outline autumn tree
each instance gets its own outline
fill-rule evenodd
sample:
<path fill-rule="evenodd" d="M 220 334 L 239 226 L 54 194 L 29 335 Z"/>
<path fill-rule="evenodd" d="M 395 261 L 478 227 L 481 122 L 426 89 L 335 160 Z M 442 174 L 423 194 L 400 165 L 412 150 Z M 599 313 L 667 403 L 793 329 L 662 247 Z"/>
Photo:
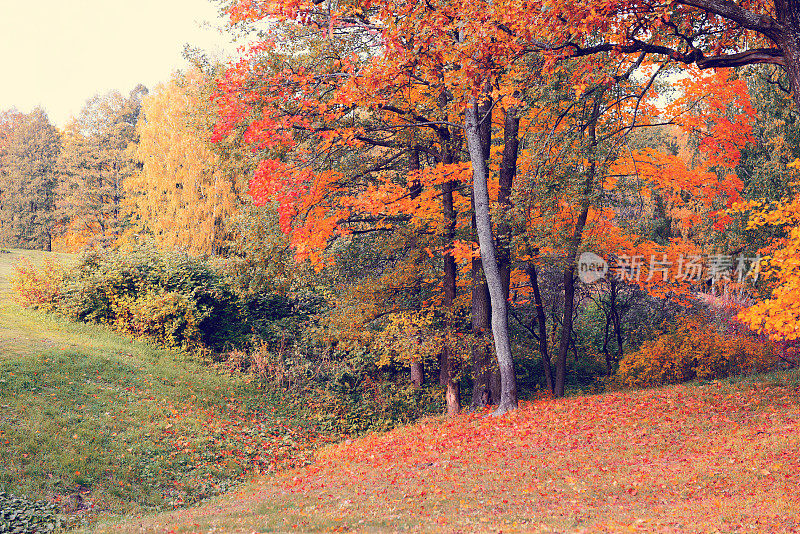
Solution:
<path fill-rule="evenodd" d="M 767 297 L 739 313 L 737 317 L 755 330 L 768 336 L 775 341 L 783 343 L 791 343 L 800 338 L 800 218 L 800 196 L 797 191 L 798 183 L 793 181 L 790 194 L 785 200 L 759 205 L 751 205 L 752 211 L 749 220 L 749 227 L 757 228 L 769 225 L 784 228 L 785 237 L 779 238 L 763 249 L 767 254 L 762 263 L 761 269 L 768 291 Z M 795 160 L 791 167 L 800 167 L 800 160 Z"/>
<path fill-rule="evenodd" d="M 740 164 L 736 168 L 737 175 L 744 184 L 743 197 L 771 201 L 782 199 L 788 190 L 794 173 L 787 165 L 800 155 L 800 111 L 795 107 L 781 69 L 775 66 L 758 66 L 740 70 L 742 79 L 746 81 L 753 106 L 758 117 L 753 126 L 753 137 L 755 142 L 744 147 Z"/>
<path fill-rule="evenodd" d="M 35 108 L 30 114 L 24 114 L 14 110 L 7 111 L 0 115 L 0 241 L 5 245 L 25 248 L 51 250 L 53 234 L 55 190 L 57 179 L 55 170 L 57 157 L 61 148 L 61 136 L 55 126 L 51 124 L 45 112 L 40 108 Z"/>
<path fill-rule="evenodd" d="M 297 258 L 322 266 L 334 260 L 332 242 L 381 242 L 388 259 L 380 266 L 360 270 L 379 284 L 367 283 L 372 294 L 392 297 L 366 300 L 377 305 L 364 316 L 367 322 L 392 314 L 419 312 L 418 306 L 440 308 L 440 321 L 448 338 L 459 321 L 456 315 L 458 273 L 452 250 L 466 198 L 458 192 L 468 169 L 461 161 L 461 139 L 458 112 L 453 112 L 445 85 L 438 83 L 428 89 L 402 79 L 383 77 L 379 65 L 368 61 L 374 53 L 375 40 L 363 40 L 336 26 L 336 40 L 306 36 L 305 47 L 287 54 L 296 43 L 254 51 L 263 57 L 249 57 L 227 73 L 220 95 L 226 118 L 249 124 L 243 139 L 274 155 L 263 159 L 249 187 L 256 202 L 278 201 L 282 226 L 289 233 Z M 458 411 L 458 396 L 451 366 L 451 342 L 444 341 L 439 365 L 442 382 L 447 386 L 449 412 Z M 428 288 L 434 284 L 440 287 L 439 298 L 425 299 L 426 289 L 411 301 L 399 297 L 412 287 Z M 443 274 L 436 279 L 425 273 L 435 260 Z M 368 68 L 367 78 L 357 79 L 351 75 L 358 68 Z M 290 27 L 281 29 L 289 35 L 303 34 L 304 28 Z M 363 50 L 362 56 L 347 56 L 351 50 Z M 223 132 L 232 125 L 223 121 L 218 131 Z"/>
<path fill-rule="evenodd" d="M 601 52 L 616 54 L 648 54 L 660 61 L 697 65 L 701 69 L 761 64 L 775 64 L 785 71 L 796 106 L 800 107 L 800 42 L 797 31 L 800 10 L 794 2 L 751 3 L 709 0 L 680 1 L 664 4 L 640 2 L 592 2 L 581 5 L 570 3 L 543 5 L 541 9 L 529 9 L 530 18 L 521 17 L 515 20 L 499 17 L 493 21 L 493 26 L 516 39 L 525 42 L 525 46 L 547 53 L 553 62 L 567 57 L 593 56 Z M 545 34 L 532 35 L 530 24 L 534 20 L 549 30 Z"/>
<path fill-rule="evenodd" d="M 550 32 L 546 39 L 528 41 L 531 46 L 563 56 L 587 56 L 602 52 L 629 54 L 645 53 L 654 55 L 661 61 L 673 61 L 689 65 L 693 64 L 702 69 L 762 64 L 778 65 L 786 72 L 796 105 L 800 106 L 800 38 L 796 30 L 800 23 L 800 10 L 794 1 L 774 0 L 770 2 L 743 2 L 728 0 L 682 0 L 666 3 L 656 3 L 635 0 L 623 2 L 595 1 L 583 4 L 565 3 L 547 3 L 535 16 Z M 511 24 L 505 25 L 505 31 L 522 38 L 529 36 L 522 22 L 518 28 Z"/>
<path fill-rule="evenodd" d="M 779 0 L 759 3 L 710 0 L 679 0 L 671 3 L 627 2 L 592 2 L 581 5 L 571 3 L 555 4 L 549 3 L 542 9 L 532 9 L 540 23 L 550 29 L 546 38 L 531 39 L 524 23 L 497 20 L 496 26 L 508 34 L 528 42 L 531 47 L 549 53 L 554 61 L 567 56 L 592 56 L 600 52 L 619 54 L 647 53 L 659 61 L 693 64 L 702 69 L 764 64 L 780 66 L 786 76 L 787 88 L 793 97 L 796 108 L 800 108 L 800 35 L 797 31 L 800 20 L 800 9 L 794 1 L 787 2 Z"/>
<path fill-rule="evenodd" d="M 535 286 L 541 251 L 557 256 L 563 275 L 564 304 L 552 388 L 562 396 L 575 309 L 575 267 L 578 253 L 602 239 L 607 253 L 680 254 L 692 248 L 690 227 L 702 219 L 718 226 L 725 223 L 714 196 L 735 199 L 740 185 L 728 172 L 748 131 L 735 129 L 750 115 L 743 102 L 730 118 L 718 106 L 737 98 L 739 87 L 726 98 L 696 107 L 712 111 L 710 121 L 688 112 L 685 127 L 698 134 L 701 157 L 693 161 L 653 149 L 631 151 L 628 141 L 632 130 L 667 122 L 650 100 L 658 76 L 670 62 L 719 67 L 709 55 L 716 44 L 754 30 L 742 27 L 711 39 L 720 20 L 679 2 L 662 6 L 635 3 L 538 4 L 463 2 L 405 3 L 249 2 L 235 3 L 231 10 L 233 21 L 277 18 L 293 28 L 294 41 L 266 40 L 255 52 L 279 51 L 281 58 L 263 64 L 245 57 L 221 87 L 228 124 L 248 123 L 248 137 L 259 149 L 284 147 L 281 156 L 264 159 L 253 182 L 256 198 L 280 202 L 283 227 L 290 233 L 299 258 L 320 262 L 334 239 L 416 225 L 434 212 L 420 201 L 441 194 L 444 223 L 437 229 L 444 266 L 443 302 L 454 302 L 449 294 L 456 251 L 466 252 L 459 258 L 473 260 L 471 242 L 458 239 L 457 189 L 474 183 L 475 222 L 488 291 L 478 290 L 481 270 L 473 268 L 473 297 L 490 294 L 497 331 L 493 332 L 506 386 L 502 387 L 500 412 L 513 408 L 513 364 L 507 342 L 506 307 L 514 274 L 511 243 L 515 243 L 519 266 Z M 658 243 L 637 236 L 632 225 L 623 229 L 605 191 L 615 188 L 614 174 L 646 177 L 660 210 L 686 227 L 676 243 L 667 235 Z M 379 155 L 396 163 L 411 153 L 427 154 L 436 164 L 417 172 L 411 158 L 406 167 L 373 164 Z M 549 87 L 559 98 L 538 104 L 532 94 Z M 758 52 L 734 53 L 724 61 L 749 61 L 761 57 Z M 723 15 L 741 19 L 740 8 L 725 2 Z M 458 166 L 459 158 L 471 160 L 468 178 Z M 498 109 L 505 115 L 502 127 L 492 121 Z M 518 148 L 539 140 L 536 150 Z M 665 295 L 676 288 L 653 289 Z M 481 306 L 472 307 L 477 319 Z"/>
<path fill-rule="evenodd" d="M 800 321 L 800 310 L 796 301 L 798 282 L 797 256 L 800 237 L 798 230 L 800 207 L 797 184 L 797 158 L 800 154 L 799 112 L 791 103 L 789 90 L 779 70 L 774 68 L 761 68 L 750 71 L 747 79 L 759 119 L 755 126 L 755 142 L 744 150 L 742 162 L 737 171 L 745 184 L 745 200 L 733 208 L 733 213 L 744 215 L 743 241 L 741 248 L 751 255 L 761 254 L 765 257 L 759 266 L 759 282 L 755 291 L 750 292 L 755 298 L 752 306 L 739 311 L 738 318 L 758 332 L 783 345 L 795 344 L 799 336 L 797 326 Z"/>
<path fill-rule="evenodd" d="M 389 6 L 400 11 L 421 11 L 399 19 L 388 9 L 375 11 L 376 16 L 403 24 L 385 24 L 382 42 L 393 50 L 391 57 L 378 54 L 375 60 L 359 62 L 360 69 L 328 55 L 326 63 L 339 70 L 313 73 L 300 68 L 284 69 L 282 79 L 264 77 L 256 87 L 270 87 L 269 95 L 242 96 L 241 84 L 223 88 L 231 101 L 228 116 L 242 116 L 242 102 L 259 96 L 259 102 L 280 102 L 284 106 L 266 122 L 252 121 L 252 137 L 266 146 L 274 145 L 279 132 L 299 131 L 319 135 L 323 140 L 304 161 L 319 161 L 319 154 L 329 150 L 337 138 L 360 149 L 377 140 L 378 153 L 389 148 L 405 149 L 384 132 L 408 130 L 432 133 L 433 147 L 419 144 L 412 149 L 433 154 L 441 164 L 436 173 L 425 173 L 416 181 L 422 188 L 423 194 L 411 194 L 406 171 L 398 174 L 402 188 L 383 178 L 381 190 L 367 189 L 335 206 L 321 202 L 344 181 L 339 173 L 313 174 L 296 164 L 273 160 L 264 163 L 256 178 L 261 194 L 279 198 L 288 220 L 302 212 L 306 221 L 315 221 L 313 234 L 302 226 L 292 228 L 295 244 L 302 256 L 316 261 L 330 238 L 342 232 L 341 221 L 347 221 L 353 207 L 370 209 L 369 216 L 386 222 L 386 212 L 393 215 L 412 208 L 405 197 L 424 200 L 430 190 L 425 188 L 430 179 L 460 170 L 451 167 L 459 153 L 454 151 L 464 128 L 461 117 L 463 106 L 474 90 L 501 88 L 496 102 L 507 101 L 500 106 L 506 111 L 505 143 L 500 201 L 508 203 L 517 167 L 516 149 L 518 122 L 515 88 L 508 80 L 523 81 L 526 77 L 524 70 L 493 60 L 469 62 L 481 49 L 482 42 L 469 37 L 478 34 L 485 17 L 463 24 L 464 39 L 458 32 L 441 41 L 426 41 L 423 47 L 403 39 L 416 31 L 405 24 L 409 21 L 430 21 L 432 35 L 439 31 L 446 33 L 458 14 L 458 6 L 444 5 L 439 13 L 431 6 Z M 496 349 L 501 352 L 502 385 L 498 414 L 516 406 L 513 365 L 504 324 L 510 283 L 509 233 L 501 230 L 499 262 L 492 261 L 486 276 L 494 283 L 493 310 L 496 325 Z M 487 95 L 481 95 L 481 107 L 475 100 L 468 109 L 475 109 L 473 120 L 468 120 L 469 155 L 476 184 L 487 183 L 474 198 L 475 206 L 488 210 L 488 168 L 479 165 L 491 155 L 491 121 Z M 454 245 L 453 187 L 465 180 L 449 178 L 440 181 L 446 250 Z M 444 306 L 452 302 L 455 262 L 450 253 L 444 253 Z M 484 238 L 481 248 L 494 246 L 486 211 L 476 210 Z M 321 87 L 330 87 L 324 108 L 311 108 L 309 91 L 319 92 Z M 373 123 L 361 123 L 357 130 L 335 123 L 338 117 L 384 119 Z M 340 24 L 311 8 L 313 16 L 328 20 L 327 31 L 349 32 L 350 22 Z M 271 11 L 253 10 L 251 4 L 240 4 L 233 16 L 263 17 Z M 353 23 L 356 30 L 372 23 L 363 19 L 361 24 Z M 299 113 L 287 113 L 287 100 Z M 306 97 L 301 104 L 293 103 L 300 93 Z M 249 73 L 256 70 L 250 62 L 244 64 Z M 444 30 L 435 29 L 435 24 L 444 24 Z M 290 14 L 301 7 L 288 7 Z M 365 111 L 355 114 L 356 105 Z M 290 19 L 286 13 L 272 13 Z M 478 120 L 478 108 L 485 107 Z M 490 247 L 482 254 L 491 255 Z M 360 224 L 370 219 L 358 218 Z"/>
<path fill-rule="evenodd" d="M 216 116 L 211 97 L 216 72 L 212 64 L 206 72 L 197 68 L 181 73 L 176 73 L 168 83 L 160 85 L 142 102 L 142 116 L 137 133 L 139 141 L 134 155 L 140 167 L 125 183 L 126 198 L 125 207 L 130 223 L 129 233 L 152 236 L 160 246 L 183 248 L 194 253 L 222 253 L 230 234 L 229 220 L 238 209 L 238 174 L 227 165 L 210 140 Z"/>
<path fill-rule="evenodd" d="M 138 168 L 132 154 L 138 139 L 136 128 L 139 118 L 142 99 L 147 93 L 147 89 L 139 84 L 126 98 L 116 91 L 89 99 L 78 115 L 67 124 L 64 134 L 64 147 L 58 160 L 59 182 L 56 192 L 56 215 L 58 233 L 66 248 L 74 250 L 89 244 L 110 245 L 119 237 L 124 224 L 122 210 L 124 195 L 124 183 Z"/>
<path fill-rule="evenodd" d="M 741 150 L 752 141 L 751 126 L 754 115 L 744 83 L 726 72 L 687 78 L 674 102 L 664 111 L 657 111 L 648 93 L 656 78 L 627 80 L 618 76 L 635 63 L 619 62 L 621 70 L 613 71 L 614 60 L 607 57 L 605 73 L 617 83 L 597 85 L 573 85 L 571 95 L 564 91 L 534 115 L 541 125 L 527 124 L 528 137 L 523 157 L 535 162 L 534 172 L 521 172 L 524 184 L 515 200 L 526 243 L 519 256 L 529 258 L 525 271 L 531 280 L 528 298 L 536 303 L 536 333 L 542 354 L 549 353 L 542 298 L 536 292 L 539 269 L 560 265 L 563 274 L 564 308 L 559 321 L 550 321 L 560 332 L 553 379 L 555 392 L 560 395 L 566 375 L 566 353 L 575 342 L 571 335 L 572 317 L 581 310 L 577 304 L 570 304 L 577 295 L 574 265 L 578 251 L 602 253 L 617 270 L 612 258 L 639 258 L 635 276 L 616 271 L 658 298 L 685 298 L 691 290 L 690 284 L 669 282 L 677 272 L 662 275 L 647 270 L 661 262 L 677 267 L 683 259 L 709 249 L 726 224 L 723 210 L 738 198 L 743 184 L 733 175 Z M 692 142 L 682 154 L 673 152 L 663 136 L 649 140 L 638 132 L 663 131 L 663 123 Z M 654 233 L 647 221 L 668 218 L 669 231 L 661 235 Z M 607 287 L 600 301 L 614 307 L 615 287 Z M 622 346 L 622 327 L 617 317 L 614 327 L 618 348 Z M 558 64 L 559 69 L 577 69 L 565 60 Z M 551 78 L 554 84 L 570 70 Z M 551 89 L 547 95 L 558 95 L 558 89 Z M 595 77 L 603 73 L 594 67 Z M 609 309 L 609 320 L 616 315 Z"/>

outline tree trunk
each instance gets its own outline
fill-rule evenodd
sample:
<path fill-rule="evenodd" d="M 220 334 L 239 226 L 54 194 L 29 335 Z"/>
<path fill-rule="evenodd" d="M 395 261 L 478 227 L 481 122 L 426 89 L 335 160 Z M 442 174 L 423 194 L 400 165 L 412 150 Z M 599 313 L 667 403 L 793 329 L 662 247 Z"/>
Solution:
<path fill-rule="evenodd" d="M 448 416 L 460 413 L 460 398 L 458 387 L 453 378 L 455 374 L 454 363 L 450 347 L 446 342 L 441 352 L 440 365 L 440 382 L 446 386 L 446 403 Z M 456 286 L 457 268 L 454 257 L 449 251 L 443 255 L 444 265 L 444 304 L 448 314 L 451 315 L 456 295 Z M 453 203 L 453 192 L 455 188 L 455 183 L 451 181 L 444 184 L 443 189 L 443 205 L 446 224 L 446 244 L 451 245 L 454 237 L 456 218 Z M 449 316 L 447 320 L 447 332 L 452 334 L 453 326 L 453 317 Z"/>
<path fill-rule="evenodd" d="M 603 308 L 605 316 L 605 320 L 603 338 L 603 342 L 602 351 L 605 357 L 607 376 L 611 376 L 613 373 L 613 359 L 609 352 L 608 348 L 609 340 L 609 330 L 611 322 L 611 312 L 607 311 Z"/>
<path fill-rule="evenodd" d="M 412 383 L 415 388 L 418 388 L 422 386 L 424 379 L 424 371 L 422 361 L 412 360 L 411 363 L 410 374 L 410 378 Z"/>
<path fill-rule="evenodd" d="M 519 125 L 518 108 L 512 107 L 505 111 L 504 126 L 504 147 L 499 175 L 499 183 L 498 202 L 500 209 L 500 220 L 497 227 L 498 264 L 505 297 L 508 301 L 510 289 L 511 261 L 511 249 L 510 245 L 512 232 L 508 217 L 508 212 L 512 206 L 511 199 L 514 178 L 516 174 L 518 156 L 519 138 L 518 140 Z"/>
<path fill-rule="evenodd" d="M 623 357 L 623 336 L 622 332 L 621 321 L 616 304 L 612 303 L 612 322 L 614 329 L 615 335 L 617 342 L 617 352 L 616 359 L 615 363 L 619 363 Z"/>
<path fill-rule="evenodd" d="M 589 167 L 586 171 L 586 177 L 581 204 L 581 210 L 575 225 L 573 235 L 569 243 L 566 256 L 566 264 L 563 275 L 564 291 L 564 308 L 560 343 L 556 363 L 554 386 L 554 397 L 562 397 L 565 391 L 566 371 L 566 360 L 572 336 L 575 288 L 575 274 L 578 250 L 582 239 L 582 234 L 586 224 L 590 203 L 590 194 L 595 180 L 596 164 L 594 157 L 597 142 L 596 135 L 596 125 L 600 115 L 600 106 L 605 90 L 599 90 L 594 103 L 587 125 Z"/>
<path fill-rule="evenodd" d="M 786 65 L 785 70 L 789 79 L 792 95 L 796 106 L 796 110 L 800 113 L 800 43 L 795 42 L 793 46 L 789 47 L 788 54 L 785 50 L 786 57 Z M 790 53 L 792 57 L 789 57 Z"/>
<path fill-rule="evenodd" d="M 512 229 L 509 220 L 509 212 L 512 206 L 511 197 L 513 186 L 513 181 L 516 175 L 518 156 L 519 141 L 518 137 L 519 127 L 518 109 L 514 106 L 506 110 L 504 118 L 504 147 L 499 175 L 498 204 L 500 208 L 500 219 L 497 226 L 498 268 L 500 275 L 504 298 L 508 303 L 510 294 L 510 282 L 512 267 L 511 243 Z M 489 162 L 490 154 L 489 147 L 485 147 L 486 162 Z"/>
<path fill-rule="evenodd" d="M 537 321 L 539 344 L 539 349 L 543 364 L 546 386 L 550 394 L 554 393 L 553 375 L 548 350 L 546 319 L 543 304 L 539 287 L 537 270 L 535 265 L 531 263 L 527 265 L 526 270 L 533 290 Z"/>
<path fill-rule="evenodd" d="M 516 380 L 508 330 L 507 305 L 495 251 L 489 205 L 486 162 L 483 158 L 479 128 L 478 106 L 476 100 L 473 96 L 465 111 L 465 135 L 473 169 L 473 188 L 475 199 L 475 208 L 476 224 L 481 254 L 481 259 L 489 291 L 491 304 L 492 329 L 498 361 L 501 383 L 501 394 L 498 407 L 493 415 L 500 415 L 517 408 Z"/>
<path fill-rule="evenodd" d="M 474 382 L 471 405 L 474 409 L 496 402 L 499 392 L 492 391 L 491 377 L 492 371 L 490 346 L 486 337 L 490 327 L 490 307 L 488 287 L 483 277 L 479 258 L 474 258 L 472 262 L 471 270 L 472 278 L 472 295 L 471 308 L 472 330 L 475 341 L 471 351 L 472 361 L 472 369 Z M 489 399 L 485 398 L 487 391 Z"/>
<path fill-rule="evenodd" d="M 613 330 L 617 346 L 615 354 L 607 364 L 609 368 L 608 372 L 609 376 L 613 374 L 615 365 L 621 361 L 623 354 L 623 337 L 620 317 L 617 302 L 619 294 L 619 283 L 615 278 L 611 277 L 609 281 L 610 288 L 609 297 L 609 320 Z"/>
<path fill-rule="evenodd" d="M 412 199 L 416 199 L 421 194 L 421 185 L 416 174 L 420 170 L 419 151 L 415 149 L 410 151 L 409 168 L 409 172 L 416 173 L 409 185 L 409 193 Z M 422 360 L 412 360 L 410 367 L 410 379 L 415 388 L 421 387 L 424 381 L 424 370 Z"/>
<path fill-rule="evenodd" d="M 485 336 L 489 332 L 491 311 L 490 298 L 479 258 L 474 258 L 472 262 L 471 270 L 472 280 L 472 331 L 476 341 L 472 349 L 472 359 L 474 384 L 471 405 L 474 409 L 496 403 L 500 396 L 500 392 L 497 386 L 499 379 L 493 379 L 493 375 L 497 374 L 496 366 L 492 365 L 491 350 Z M 487 100 L 479 108 L 480 117 L 485 117 L 479 128 L 481 142 L 481 150 L 485 162 L 491 158 L 491 101 Z M 470 197 L 473 211 L 471 221 L 472 231 L 476 230 L 474 193 Z"/>
<path fill-rule="evenodd" d="M 561 335 L 559 350 L 556 360 L 554 391 L 554 397 L 562 397 L 565 391 L 566 371 L 566 361 L 572 334 L 574 307 L 575 281 L 575 270 L 574 253 L 571 246 L 567 259 L 568 263 L 563 272 L 564 294 L 564 306 Z M 586 219 L 589 209 L 585 209 L 577 221 L 573 240 L 579 242 Z"/>
<path fill-rule="evenodd" d="M 494 405 L 498 404 L 502 396 L 502 388 L 501 377 L 498 366 L 497 370 L 493 365 L 489 374 L 489 389 L 491 397 L 491 403 Z M 490 357 L 491 355 L 491 349 L 487 347 Z"/>
<path fill-rule="evenodd" d="M 444 297 L 443 304 L 448 315 L 446 324 L 447 334 L 451 334 L 453 330 L 452 308 L 456 297 L 456 284 L 457 270 L 454 258 L 450 252 L 455 235 L 456 221 L 456 215 L 453 202 L 453 192 L 456 186 L 455 181 L 449 181 L 442 185 L 442 205 L 445 224 L 444 242 L 446 251 L 443 256 L 444 268 L 444 276 L 443 283 Z M 455 372 L 450 346 L 445 342 L 439 357 L 440 373 L 440 383 L 446 387 L 446 407 L 448 415 L 456 415 L 460 410 L 460 399 L 459 390 L 453 379 Z M 440 161 L 444 164 L 452 164 L 454 150 L 453 139 L 449 129 L 438 130 L 441 144 L 441 152 Z M 438 104 L 444 120 L 447 115 L 444 110 L 449 98 L 446 90 L 441 90 L 438 99 Z"/>
<path fill-rule="evenodd" d="M 420 165 L 419 150 L 414 149 L 410 151 L 409 164 L 409 171 L 414 174 L 413 178 L 408 184 L 410 197 L 414 199 L 418 198 L 421 193 L 421 184 L 417 173 L 420 169 Z"/>
<path fill-rule="evenodd" d="M 797 111 L 800 111 L 800 3 L 796 0 L 776 0 L 772 3 L 775 7 L 775 17 L 782 27 L 782 31 L 773 36 L 766 35 L 776 43 L 783 54 L 783 66 L 789 81 L 790 87 Z"/>

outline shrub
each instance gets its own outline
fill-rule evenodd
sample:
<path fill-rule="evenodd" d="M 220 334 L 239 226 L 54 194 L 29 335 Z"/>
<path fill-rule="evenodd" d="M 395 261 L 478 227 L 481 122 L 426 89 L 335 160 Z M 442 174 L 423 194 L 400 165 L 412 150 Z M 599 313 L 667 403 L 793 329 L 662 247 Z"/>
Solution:
<path fill-rule="evenodd" d="M 377 366 L 377 355 L 361 351 L 333 351 L 326 356 L 315 355 L 302 350 L 281 345 L 273 346 L 258 339 L 248 351 L 238 350 L 216 355 L 221 364 L 230 371 L 250 373 L 269 390 L 282 391 L 285 396 L 282 402 L 288 413 L 305 413 L 316 422 L 320 430 L 337 434 L 357 435 L 370 431 L 384 431 L 413 421 L 423 416 L 443 413 L 444 407 L 444 393 L 441 387 L 428 385 L 416 389 L 406 380 L 398 381 L 392 372 Z"/>
<path fill-rule="evenodd" d="M 182 293 L 159 289 L 134 297 L 125 297 L 114 299 L 113 305 L 114 319 L 113 325 L 118 330 L 132 335 L 156 340 L 165 345 L 195 347 L 201 343 L 202 335 L 197 326 L 196 310 L 193 301 Z"/>
<path fill-rule="evenodd" d="M 262 383 L 281 388 L 290 388 L 299 384 L 305 384 L 315 373 L 311 368 L 313 364 L 301 353 L 289 353 L 287 344 L 279 344 L 274 351 L 270 344 L 260 339 L 255 339 L 250 350 L 243 350 L 239 349 L 218 355 L 219 359 L 224 367 L 233 372 L 249 373 L 257 376 Z"/>
<path fill-rule="evenodd" d="M 163 252 L 151 246 L 141 246 L 129 251 L 93 251 L 85 254 L 76 267 L 67 277 L 60 311 L 75 319 L 108 324 L 123 332 L 151 339 L 165 346 L 195 347 L 201 345 L 214 349 L 221 349 L 228 344 L 236 343 L 243 334 L 239 315 L 237 298 L 224 278 L 204 260 L 181 252 Z"/>
<path fill-rule="evenodd" d="M 50 312 L 55 311 L 58 307 L 63 297 L 64 269 L 60 264 L 47 260 L 39 265 L 34 265 L 29 259 L 25 258 L 13 266 L 12 281 L 12 287 L 16 294 L 16 299 L 24 306 L 39 309 Z"/>
<path fill-rule="evenodd" d="M 192 348 L 205 347 L 215 352 L 243 346 L 252 338 L 262 339 L 274 346 L 291 346 L 296 344 L 301 332 L 301 327 L 317 309 L 320 299 L 312 294 L 298 294 L 291 297 L 276 291 L 235 290 L 237 281 L 226 270 L 223 262 L 218 268 L 204 258 L 196 258 L 182 252 L 165 252 L 151 245 L 142 245 L 128 251 L 95 249 L 84 253 L 73 268 L 66 272 L 60 265 L 49 261 L 37 266 L 25 259 L 15 267 L 14 287 L 19 301 L 26 306 L 63 314 L 75 320 L 107 324 L 124 333 L 147 338 L 165 346 Z"/>
<path fill-rule="evenodd" d="M 754 337 L 727 331 L 701 317 L 682 317 L 654 339 L 643 343 L 637 351 L 626 355 L 620 363 L 612 384 L 618 387 L 639 387 L 680 383 L 695 379 L 707 380 L 742 374 L 766 371 L 780 366 L 780 360 L 772 346 Z"/>
<path fill-rule="evenodd" d="M 240 295 L 240 312 L 244 327 L 256 337 L 273 345 L 284 345 L 288 343 L 298 343 L 304 334 L 304 329 L 309 323 L 310 319 L 320 312 L 322 308 L 322 299 L 316 295 L 307 291 L 294 291 L 291 296 L 276 292 L 265 292 L 258 294 L 246 293 Z"/>
<path fill-rule="evenodd" d="M 56 505 L 43 502 L 30 500 L 25 497 L 17 497 L 0 491 L 0 534 L 41 534 L 53 532 L 61 528 L 61 523 Z"/>
<path fill-rule="evenodd" d="M 351 435 L 357 435 L 370 431 L 386 431 L 401 425 L 408 424 L 426 415 L 442 414 L 444 407 L 444 394 L 439 386 L 427 386 L 416 388 L 409 384 L 401 384 L 390 381 L 373 381 L 369 379 L 346 391 L 323 387 L 310 387 L 299 398 L 305 398 L 306 408 L 311 410 L 322 430 Z"/>

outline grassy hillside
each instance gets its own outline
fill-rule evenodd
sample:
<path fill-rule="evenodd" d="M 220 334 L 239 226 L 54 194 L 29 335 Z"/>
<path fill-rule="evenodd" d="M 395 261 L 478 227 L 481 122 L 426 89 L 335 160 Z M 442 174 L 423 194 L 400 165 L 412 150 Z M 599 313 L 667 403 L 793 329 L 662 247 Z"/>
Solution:
<path fill-rule="evenodd" d="M 261 532 L 280 531 L 571 532 L 794 532 L 800 529 L 800 388 L 800 374 L 792 372 L 753 379 L 535 402 L 500 420 L 473 413 L 449 420 L 429 420 L 413 426 L 332 446 L 321 452 L 314 466 L 281 474 L 195 508 L 99 527 L 98 532 Z"/>
<path fill-rule="evenodd" d="M 283 413 L 279 395 L 266 393 L 253 381 L 218 371 L 175 352 L 158 349 L 146 343 L 132 342 L 102 326 L 84 325 L 22 308 L 12 301 L 8 279 L 14 262 L 26 255 L 36 261 L 48 255 L 40 252 L 16 251 L 0 254 L 0 461 L 0 490 L 58 502 L 78 520 L 94 518 L 99 513 L 181 506 L 221 492 L 256 472 L 269 472 L 286 465 L 302 465 L 309 459 L 310 449 L 322 437 L 296 415 Z"/>

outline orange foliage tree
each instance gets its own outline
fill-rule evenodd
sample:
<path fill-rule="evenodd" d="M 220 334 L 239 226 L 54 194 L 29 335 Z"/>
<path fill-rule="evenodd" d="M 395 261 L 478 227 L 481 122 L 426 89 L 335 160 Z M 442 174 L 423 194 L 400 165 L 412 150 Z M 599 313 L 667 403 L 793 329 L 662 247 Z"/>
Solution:
<path fill-rule="evenodd" d="M 436 250 L 443 271 L 437 303 L 450 310 L 458 302 L 456 262 L 472 262 L 475 237 L 468 229 L 470 181 L 475 183 L 476 220 L 482 225 L 481 255 L 491 296 L 496 350 L 501 362 L 501 412 L 516 406 L 504 308 L 512 281 L 512 250 L 535 286 L 536 254 L 550 249 L 562 262 L 565 303 L 555 375 L 548 380 L 556 396 L 563 394 L 566 357 L 574 312 L 575 269 L 578 253 L 603 239 L 606 253 L 674 257 L 693 249 L 690 232 L 676 236 L 668 248 L 636 235 L 634 226 L 625 227 L 607 199 L 616 175 L 638 176 L 649 184 L 637 194 L 657 193 L 673 217 L 688 229 L 705 220 L 720 227 L 726 222 L 719 210 L 737 198 L 741 184 L 728 176 L 743 143 L 748 141 L 747 121 L 753 116 L 740 86 L 723 71 L 708 77 L 693 76 L 676 102 L 662 112 L 652 102 L 655 80 L 665 62 L 695 63 L 702 68 L 763 60 L 776 64 L 779 52 L 761 50 L 721 55 L 740 35 L 769 35 L 742 22 L 743 8 L 729 2 L 704 6 L 681 1 L 662 6 L 635 2 L 464 2 L 453 0 L 423 3 L 360 1 L 238 1 L 230 9 L 233 22 L 278 19 L 268 37 L 228 71 L 218 93 L 223 117 L 216 134 L 219 139 L 238 127 L 246 128 L 245 139 L 266 154 L 249 187 L 256 202 L 278 201 L 282 227 L 289 234 L 297 257 L 322 266 L 331 259 L 332 241 L 390 232 L 409 248 Z M 676 122 L 697 138 L 699 156 L 692 159 L 652 149 L 631 149 L 628 136 L 635 128 Z M 409 254 L 380 273 L 393 278 L 425 258 Z M 372 318 L 398 311 L 395 300 L 377 299 L 389 306 L 370 311 Z M 481 278 L 473 264 L 473 306 L 480 293 Z M 520 141 L 537 140 L 536 150 L 519 148 Z M 715 23 L 725 30 L 705 39 Z M 549 90 L 561 96 L 548 102 L 542 95 Z M 498 109 L 504 113 L 502 126 L 492 119 Z M 493 204 L 495 228 L 485 216 Z M 662 283 L 661 293 L 682 290 Z"/>
<path fill-rule="evenodd" d="M 454 122 L 445 85 L 427 88 L 411 82 L 409 76 L 387 78 L 374 59 L 375 44 L 367 36 L 325 29 L 328 39 L 305 35 L 308 50 L 290 53 L 284 51 L 303 26 L 284 26 L 275 35 L 276 42 L 263 44 L 227 72 L 219 96 L 224 118 L 216 130 L 218 140 L 244 123 L 244 139 L 266 154 L 250 183 L 250 192 L 257 204 L 277 200 L 282 229 L 288 233 L 298 261 L 308 260 L 319 269 L 335 260 L 333 243 L 367 241 L 390 258 L 378 265 L 361 269 L 371 282 L 349 284 L 362 306 L 356 322 L 363 326 L 389 314 L 417 312 L 421 306 L 440 308 L 445 329 L 452 332 L 457 296 L 458 275 L 452 252 L 456 230 L 467 221 L 463 216 L 468 199 L 458 191 L 469 172 L 469 167 L 460 161 L 458 124 Z M 449 411 L 458 411 L 458 398 L 450 361 L 452 342 L 444 342 L 440 363 L 442 382 L 448 386 Z M 437 262 L 443 273 L 438 277 L 432 276 L 432 269 Z M 358 78 L 354 72 L 369 71 Z"/>

